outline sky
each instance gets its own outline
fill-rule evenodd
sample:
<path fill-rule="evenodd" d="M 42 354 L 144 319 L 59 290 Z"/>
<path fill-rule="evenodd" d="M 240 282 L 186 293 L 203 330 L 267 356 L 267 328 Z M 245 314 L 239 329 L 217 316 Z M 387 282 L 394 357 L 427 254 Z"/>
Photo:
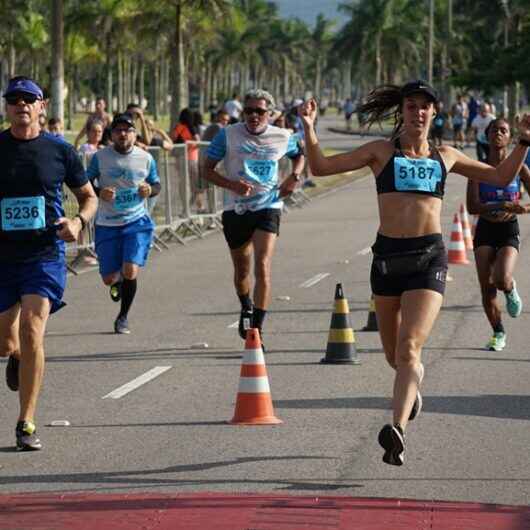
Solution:
<path fill-rule="evenodd" d="M 331 18 L 339 21 L 345 16 L 338 13 L 337 7 L 341 2 L 341 0 L 273 0 L 278 6 L 280 14 L 284 17 L 296 17 L 301 19 L 310 24 L 313 24 L 318 14 L 323 13 L 327 18 Z"/>

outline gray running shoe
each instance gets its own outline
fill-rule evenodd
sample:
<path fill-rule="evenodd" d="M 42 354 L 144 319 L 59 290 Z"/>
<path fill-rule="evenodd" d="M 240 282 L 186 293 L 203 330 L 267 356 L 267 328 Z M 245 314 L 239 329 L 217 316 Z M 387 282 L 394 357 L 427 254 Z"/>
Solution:
<path fill-rule="evenodd" d="M 33 451 L 42 449 L 42 444 L 36 433 L 36 428 L 33 422 L 27 421 L 18 421 L 16 428 L 16 451 Z"/>
<path fill-rule="evenodd" d="M 19 387 L 19 366 L 20 362 L 19 359 L 12 355 L 10 355 L 6 366 L 6 382 L 9 389 L 13 391 L 18 391 Z"/>
<path fill-rule="evenodd" d="M 512 318 L 516 318 L 521 314 L 523 305 L 520 297 L 518 293 L 516 287 L 516 283 L 513 279 L 513 286 L 511 292 L 505 292 L 506 300 L 506 308 L 508 313 Z"/>
<path fill-rule="evenodd" d="M 404 464 L 405 436 L 400 426 L 387 424 L 381 430 L 378 437 L 379 444 L 385 449 L 385 453 L 383 457 L 383 462 L 391 465 L 400 466 Z"/>
<path fill-rule="evenodd" d="M 114 329 L 115 333 L 120 334 L 130 334 L 131 332 L 129 328 L 127 318 L 123 316 L 117 318 L 114 323 Z"/>
<path fill-rule="evenodd" d="M 501 351 L 505 348 L 506 344 L 506 333 L 502 332 L 496 332 L 489 341 L 486 346 L 487 351 Z"/>

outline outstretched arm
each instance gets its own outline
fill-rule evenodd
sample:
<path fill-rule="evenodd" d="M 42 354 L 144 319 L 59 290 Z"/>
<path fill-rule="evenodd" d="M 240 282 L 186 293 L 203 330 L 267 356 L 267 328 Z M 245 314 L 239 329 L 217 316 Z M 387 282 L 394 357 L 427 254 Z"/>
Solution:
<path fill-rule="evenodd" d="M 342 173 L 362 168 L 362 167 L 369 166 L 373 169 L 372 165 L 375 161 L 373 146 L 374 142 L 368 143 L 353 151 L 339 154 L 327 157 L 322 153 L 314 127 L 315 120 L 317 115 L 317 104 L 314 99 L 310 99 L 303 105 L 299 109 L 299 114 L 303 122 L 305 134 L 305 152 L 313 175 L 318 176 L 324 176 Z"/>
<path fill-rule="evenodd" d="M 458 173 L 468 178 L 492 184 L 497 186 L 504 187 L 508 185 L 516 176 L 521 170 L 528 150 L 528 146 L 518 143 L 509 156 L 496 167 L 490 166 L 472 159 L 455 149 L 448 147 L 445 148 L 445 152 L 452 163 L 449 164 L 448 170 Z M 517 121 L 520 138 L 523 142 L 530 142 L 530 115 L 525 114 L 522 119 Z"/>

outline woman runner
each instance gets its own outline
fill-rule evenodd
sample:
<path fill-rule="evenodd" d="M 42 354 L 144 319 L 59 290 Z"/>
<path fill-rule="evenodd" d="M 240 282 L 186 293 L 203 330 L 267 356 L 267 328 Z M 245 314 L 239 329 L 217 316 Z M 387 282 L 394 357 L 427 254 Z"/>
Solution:
<path fill-rule="evenodd" d="M 482 294 L 482 302 L 486 315 L 493 330 L 493 336 L 485 347 L 492 351 L 502 351 L 506 344 L 506 335 L 501 316 L 501 311 L 497 298 L 497 290 L 503 291 L 506 297 L 506 308 L 509 315 L 514 318 L 520 316 L 522 309 L 522 301 L 517 291 L 513 273 L 519 252 L 519 227 L 516 214 L 528 213 L 530 205 L 524 206 L 518 203 L 520 196 L 520 180 L 526 189 L 530 189 L 530 171 L 524 164 L 519 174 L 506 188 L 469 180 L 467 187 L 467 207 L 469 212 L 480 216 L 477 225 L 474 240 L 474 250 L 477 272 Z M 495 168 L 508 156 L 508 147 L 511 142 L 510 126 L 503 118 L 491 121 L 485 132 L 489 145 L 487 163 Z"/>
<path fill-rule="evenodd" d="M 306 151 L 312 172 L 319 176 L 342 173 L 369 166 L 376 177 L 380 224 L 375 244 L 372 248 L 374 256 L 371 273 L 371 284 L 374 295 L 379 330 L 387 361 L 396 371 L 393 394 L 393 423 L 384 426 L 379 433 L 379 442 L 385 451 L 383 461 L 392 465 L 402 465 L 404 461 L 405 431 L 408 421 L 418 415 L 421 408 L 421 396 L 418 391 L 423 375 L 421 352 L 441 307 L 446 280 L 447 258 L 442 238 L 440 217 L 446 177 L 450 171 L 498 186 L 506 186 L 519 173 L 530 142 L 530 116 L 525 115 L 519 125 L 521 140 L 510 155 L 497 166 L 493 167 L 471 159 L 461 152 L 449 146 L 435 147 L 429 143 L 428 136 L 438 99 L 435 90 L 423 81 L 414 81 L 402 86 L 382 86 L 371 92 L 359 109 L 369 125 L 393 117 L 396 123 L 390 140 L 374 140 L 350 152 L 327 157 L 321 152 L 314 127 L 318 106 L 313 98 L 299 108 L 305 129 Z"/>

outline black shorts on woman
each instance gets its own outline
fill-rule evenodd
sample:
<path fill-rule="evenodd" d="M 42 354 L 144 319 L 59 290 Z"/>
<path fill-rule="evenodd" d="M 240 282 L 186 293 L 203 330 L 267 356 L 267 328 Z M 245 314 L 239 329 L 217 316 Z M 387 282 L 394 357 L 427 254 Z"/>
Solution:
<path fill-rule="evenodd" d="M 442 236 L 438 233 L 409 238 L 394 238 L 378 233 L 376 241 L 372 248 L 374 258 L 370 276 L 372 292 L 380 296 L 400 296 L 406 291 L 420 289 L 429 289 L 444 295 L 447 270 L 447 256 Z M 396 139 L 394 154 L 376 179 L 377 193 L 405 192 L 431 196 L 441 199 L 443 198 L 447 173 L 444 162 L 435 146 L 430 145 L 431 155 L 425 159 L 408 159 L 402 152 L 399 139 Z"/>
<path fill-rule="evenodd" d="M 519 224 L 517 218 L 506 222 L 492 222 L 480 216 L 476 226 L 473 244 L 475 249 L 482 246 L 492 247 L 497 252 L 500 248 L 507 247 L 512 247 L 519 251 L 520 241 L 520 237 Z"/>

